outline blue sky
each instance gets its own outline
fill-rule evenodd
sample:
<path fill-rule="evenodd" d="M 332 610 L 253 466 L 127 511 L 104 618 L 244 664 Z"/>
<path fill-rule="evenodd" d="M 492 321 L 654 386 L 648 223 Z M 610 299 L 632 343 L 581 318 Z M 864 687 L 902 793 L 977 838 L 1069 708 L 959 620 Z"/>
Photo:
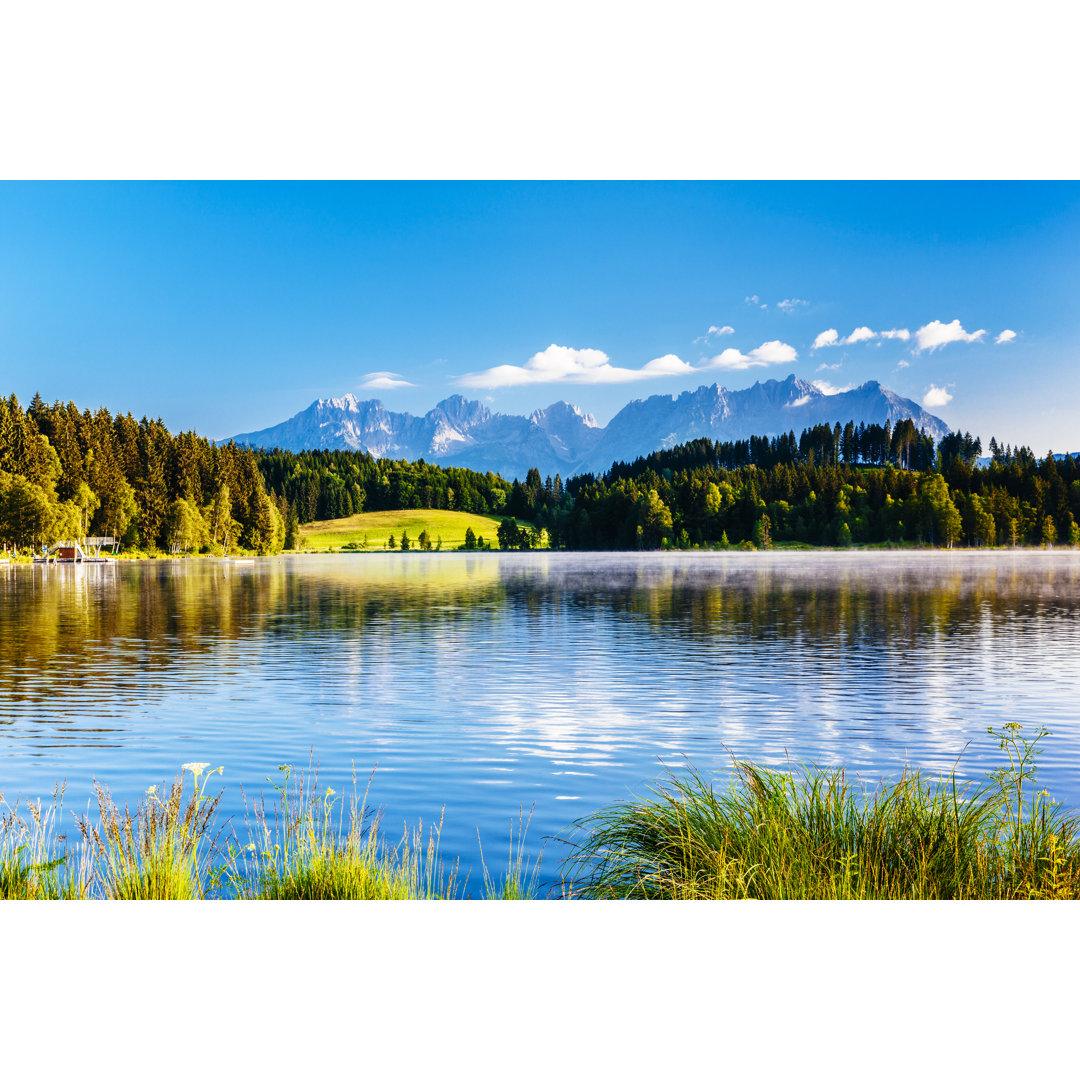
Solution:
<path fill-rule="evenodd" d="M 1080 184 L 957 182 L 937 183 L 553 183 L 0 183 L 0 392 L 161 416 L 172 429 L 190 428 L 215 438 L 272 425 L 321 398 L 351 392 L 418 413 L 454 392 L 481 399 L 499 411 L 524 412 L 565 398 L 607 421 L 628 400 L 718 382 L 733 389 L 792 374 L 838 389 L 873 379 L 926 405 L 953 426 L 1045 451 L 1080 448 L 1080 325 L 1075 298 L 1080 266 Z"/>

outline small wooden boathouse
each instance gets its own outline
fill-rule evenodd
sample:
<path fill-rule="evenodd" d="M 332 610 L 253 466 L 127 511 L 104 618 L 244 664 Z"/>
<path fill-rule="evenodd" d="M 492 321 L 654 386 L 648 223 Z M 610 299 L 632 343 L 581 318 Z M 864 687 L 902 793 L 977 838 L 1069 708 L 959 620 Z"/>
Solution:
<path fill-rule="evenodd" d="M 77 541 L 59 542 L 48 549 L 40 556 L 34 558 L 34 563 L 107 563 L 114 560 L 101 554 L 107 548 L 114 556 L 119 548 L 118 540 L 110 536 L 84 537 L 81 543 Z"/>

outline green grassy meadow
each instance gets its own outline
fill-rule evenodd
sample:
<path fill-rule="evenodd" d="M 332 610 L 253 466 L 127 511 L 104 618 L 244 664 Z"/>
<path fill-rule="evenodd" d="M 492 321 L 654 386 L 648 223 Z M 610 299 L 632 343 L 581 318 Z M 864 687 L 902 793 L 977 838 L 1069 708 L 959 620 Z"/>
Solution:
<path fill-rule="evenodd" d="M 300 531 L 304 549 L 314 551 L 340 549 L 350 544 L 361 550 L 384 550 L 391 533 L 399 542 L 402 531 L 406 531 L 411 542 L 415 542 L 422 531 L 427 531 L 434 546 L 441 537 L 443 550 L 452 550 L 464 545 L 466 529 L 470 528 L 493 547 L 498 547 L 496 533 L 502 518 L 457 511 L 418 509 L 366 512 L 339 519 L 313 522 L 302 526 Z"/>

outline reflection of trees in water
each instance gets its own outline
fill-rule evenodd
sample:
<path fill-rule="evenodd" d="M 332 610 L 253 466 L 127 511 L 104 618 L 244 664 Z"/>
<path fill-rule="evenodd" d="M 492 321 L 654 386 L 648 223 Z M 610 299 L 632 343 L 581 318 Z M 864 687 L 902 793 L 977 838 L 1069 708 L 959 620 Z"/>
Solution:
<path fill-rule="evenodd" d="M 1075 558 L 913 558 L 875 562 L 805 558 L 777 560 L 761 556 L 717 560 L 671 557 L 596 559 L 483 555 L 471 558 L 375 557 L 280 560 L 238 565 L 199 561 L 76 567 L 10 567 L 0 574 L 0 720 L 5 705 L 91 697 L 96 701 L 151 697 L 175 689 L 175 671 L 273 661 L 274 649 L 330 648 L 349 643 L 348 656 L 371 641 L 408 643 L 468 623 L 498 634 L 517 618 L 567 620 L 567 641 L 589 633 L 573 626 L 576 617 L 595 618 L 629 632 L 645 630 L 660 651 L 669 640 L 686 649 L 695 639 L 786 642 L 808 648 L 858 649 L 888 645 L 892 654 L 934 638 L 969 643 L 978 633 L 1013 632 L 1080 609 L 1080 565 Z"/>
<path fill-rule="evenodd" d="M 550 563 L 539 575 L 527 568 L 508 566 L 502 577 L 509 596 L 531 614 L 556 606 L 645 620 L 654 633 L 682 638 L 708 633 L 762 640 L 777 639 L 808 644 L 828 642 L 848 646 L 884 643 L 914 647 L 929 634 L 963 638 L 1007 626 L 1012 633 L 1028 620 L 1076 614 L 1080 609 L 1080 564 L 1073 558 L 1057 562 L 995 562 L 982 558 L 965 563 L 924 562 L 818 566 L 809 561 L 768 565 L 747 561 L 735 564 L 676 563 L 670 566 L 615 564 L 590 572 L 587 563 L 563 569 Z"/>
<path fill-rule="evenodd" d="M 7 703 L 46 701 L 61 696 L 123 699 L 137 679 L 140 695 L 172 689 L 165 680 L 178 666 L 199 666 L 200 660 L 258 662 L 259 656 L 287 642 L 298 644 L 334 637 L 354 637 L 374 621 L 432 621 L 444 626 L 467 617 L 477 606 L 495 610 L 503 604 L 504 592 L 491 565 L 484 573 L 430 578 L 333 572 L 277 560 L 241 566 L 203 560 L 95 566 L 12 567 L 0 576 L 0 720 Z"/>

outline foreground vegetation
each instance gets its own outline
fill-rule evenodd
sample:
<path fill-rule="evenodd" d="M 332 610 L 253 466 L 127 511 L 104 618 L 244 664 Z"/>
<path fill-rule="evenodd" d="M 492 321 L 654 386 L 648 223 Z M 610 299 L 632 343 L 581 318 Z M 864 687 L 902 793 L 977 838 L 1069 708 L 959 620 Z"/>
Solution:
<path fill-rule="evenodd" d="M 97 817 L 75 816 L 78 838 L 73 844 L 58 828 L 63 811 L 63 790 L 58 788 L 50 806 L 39 801 L 9 807 L 0 796 L 0 899 L 137 899 L 182 900 L 216 898 L 307 900 L 438 899 L 467 898 L 466 882 L 459 881 L 456 865 L 445 865 L 439 854 L 440 822 L 425 832 L 421 824 L 394 843 L 385 837 L 379 814 L 367 811 L 366 798 L 342 798 L 332 789 L 320 790 L 315 772 L 295 773 L 290 766 L 281 766 L 276 801 L 251 805 L 246 842 L 242 844 L 230 827 L 215 820 L 222 793 L 207 794 L 208 781 L 223 771 L 197 761 L 186 764 L 172 785 L 150 787 L 134 811 L 117 806 L 108 790 L 96 784 Z M 525 858 L 520 843 L 504 877 L 485 872 L 481 895 L 490 898 L 528 899 L 536 896 L 539 866 Z"/>
<path fill-rule="evenodd" d="M 738 761 L 731 788 L 719 792 L 694 769 L 653 792 L 653 797 L 617 805 L 578 823 L 583 833 L 566 867 L 579 897 L 590 898 L 683 899 L 1065 899 L 1080 898 L 1080 816 L 1065 812 L 1033 784 L 1034 760 L 1045 731 L 1024 739 L 1020 724 L 1008 724 L 996 734 L 1009 762 L 979 785 L 959 783 L 954 776 L 930 782 L 913 770 L 867 794 L 840 770 L 808 769 L 794 776 Z"/>
<path fill-rule="evenodd" d="M 1066 812 L 1033 783 L 1043 729 L 1026 738 L 1019 723 L 993 731 L 1007 762 L 979 784 L 958 782 L 955 775 L 931 782 L 913 770 L 868 792 L 840 771 L 810 768 L 793 775 L 737 761 L 730 788 L 719 791 L 692 767 L 646 797 L 610 807 L 577 822 L 559 885 L 550 893 L 573 898 L 704 899 L 1080 899 L 1080 815 Z M 391 843 L 363 797 L 339 798 L 332 789 L 320 790 L 315 775 L 282 766 L 276 801 L 252 806 L 246 844 L 215 822 L 220 796 L 207 794 L 208 780 L 222 770 L 189 762 L 178 780 L 160 792 L 151 787 L 134 812 L 118 808 L 105 788 L 97 787 L 98 819 L 76 818 L 80 840 L 72 845 L 58 832 L 63 792 L 58 790 L 51 806 L 5 807 L 0 822 L 0 899 L 195 899 L 209 897 L 253 899 L 466 899 L 468 885 L 439 856 L 441 821 L 424 832 L 422 825 Z M 526 820 L 521 820 L 505 874 L 492 874 L 484 863 L 483 897 L 526 900 L 540 896 L 540 865 L 525 856 Z"/>

